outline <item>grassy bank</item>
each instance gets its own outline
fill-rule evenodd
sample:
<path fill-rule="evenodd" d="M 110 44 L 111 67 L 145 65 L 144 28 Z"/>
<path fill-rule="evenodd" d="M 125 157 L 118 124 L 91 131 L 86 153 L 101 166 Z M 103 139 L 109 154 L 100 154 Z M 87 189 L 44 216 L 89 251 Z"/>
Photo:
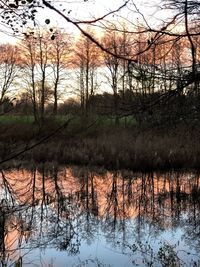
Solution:
<path fill-rule="evenodd" d="M 183 169 L 200 168 L 200 143 L 199 126 L 196 124 L 189 125 L 185 123 L 181 123 L 168 127 L 150 127 L 144 126 L 140 127 L 132 123 L 126 124 L 123 120 L 116 126 L 112 120 L 104 119 L 92 119 L 88 121 L 81 120 L 77 118 L 73 118 L 68 127 L 58 132 L 52 137 L 34 148 L 20 155 L 17 159 L 40 162 L 53 161 L 63 164 L 92 165 L 104 166 L 106 168 L 115 169 L 122 168 L 136 170 Z M 41 129 L 29 119 L 27 121 L 23 118 L 22 120 L 12 121 L 0 121 L 0 152 L 1 160 L 5 159 L 29 146 L 33 145 L 52 132 L 60 126 L 64 120 L 47 120 Z"/>

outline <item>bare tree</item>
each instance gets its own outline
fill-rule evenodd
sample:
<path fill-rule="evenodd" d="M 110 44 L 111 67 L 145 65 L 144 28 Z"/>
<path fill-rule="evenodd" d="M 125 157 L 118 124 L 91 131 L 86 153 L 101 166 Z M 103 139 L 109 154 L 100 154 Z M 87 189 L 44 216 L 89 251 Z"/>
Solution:
<path fill-rule="evenodd" d="M 36 93 L 36 80 L 37 80 L 36 76 L 37 60 L 36 49 L 37 43 L 36 45 L 36 40 L 33 35 L 26 33 L 25 36 L 24 40 L 22 40 L 21 52 L 24 56 L 22 59 L 23 68 L 25 76 L 24 74 L 23 78 L 25 83 L 28 88 L 28 93 L 29 91 L 32 100 L 33 106 L 33 113 L 35 121 L 35 122 L 39 122 L 39 113 L 37 100 Z"/>
<path fill-rule="evenodd" d="M 59 86 L 61 82 L 67 80 L 68 76 L 67 73 L 67 69 L 70 68 L 71 62 L 70 64 L 71 57 L 72 43 L 72 39 L 69 34 L 56 30 L 52 36 L 52 40 L 50 44 L 51 48 L 49 52 L 50 60 L 50 66 L 52 70 L 53 74 L 53 82 L 52 80 L 53 86 L 53 96 L 54 100 L 53 109 L 53 115 L 57 115 L 58 108 L 59 90 Z"/>
<path fill-rule="evenodd" d="M 48 83 L 49 68 L 50 60 L 50 37 L 39 31 L 37 32 L 26 33 L 23 41 L 22 42 L 22 47 L 21 52 L 24 56 L 23 59 L 24 73 L 26 74 L 24 78 L 26 85 L 31 94 L 33 103 L 33 111 L 36 122 L 41 123 L 44 119 L 46 102 L 48 98 L 47 95 L 51 92 L 50 87 Z"/>
<path fill-rule="evenodd" d="M 119 90 L 120 70 L 120 58 L 117 57 L 106 53 L 104 53 L 104 63 L 108 70 L 110 75 L 108 78 L 109 81 L 113 92 L 114 100 L 114 111 L 116 118 L 116 123 L 118 123 L 118 110 L 119 98 L 118 94 Z M 110 32 L 104 36 L 103 39 L 104 46 L 114 54 L 117 55 L 122 53 L 124 49 L 124 47 L 120 42 L 119 36 L 115 33 Z"/>
<path fill-rule="evenodd" d="M 74 56 L 74 63 L 75 68 L 79 67 L 79 80 L 80 88 L 81 104 L 83 112 L 87 117 L 89 110 L 89 103 L 90 97 L 94 95 L 95 85 L 95 81 L 94 81 L 97 68 L 100 64 L 100 55 L 98 50 L 95 44 L 91 42 L 92 41 L 88 38 L 83 36 L 81 36 L 76 44 L 76 50 Z"/>
<path fill-rule="evenodd" d="M 3 109 L 5 98 L 9 97 L 12 99 L 16 93 L 16 87 L 19 76 L 20 69 L 19 58 L 19 51 L 17 46 L 13 46 L 8 44 L 3 46 L 3 43 L 0 47 L 0 57 L 1 55 L 0 62 L 0 77 L 1 81 L 0 88 L 0 105 Z"/>
<path fill-rule="evenodd" d="M 39 31 L 38 36 L 36 36 L 36 37 L 38 41 L 38 49 L 37 60 L 40 70 L 40 84 L 41 88 L 40 109 L 40 113 L 41 121 L 45 120 L 44 119 L 45 108 L 45 104 L 46 96 L 45 98 L 47 88 L 46 83 L 47 70 L 49 62 L 49 54 L 50 50 L 49 41 L 45 35 Z"/>

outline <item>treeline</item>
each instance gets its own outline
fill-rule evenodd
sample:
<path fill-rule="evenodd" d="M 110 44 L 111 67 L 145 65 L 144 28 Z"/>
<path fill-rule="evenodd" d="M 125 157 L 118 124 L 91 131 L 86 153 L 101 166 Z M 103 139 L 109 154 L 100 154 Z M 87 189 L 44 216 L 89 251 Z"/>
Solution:
<path fill-rule="evenodd" d="M 9 44 L 0 46 L 0 106 L 2 114 L 10 112 L 22 114 L 33 114 L 35 122 L 41 123 L 46 116 L 72 113 L 87 116 L 91 114 L 107 115 L 115 117 L 117 124 L 118 118 L 132 116 L 140 123 L 144 120 L 158 122 L 171 118 L 180 119 L 191 117 L 195 118 L 199 112 L 199 106 L 198 101 L 199 95 L 198 60 L 195 61 L 195 67 L 191 59 L 190 44 L 187 38 L 181 38 L 175 41 L 164 35 L 152 40 L 140 25 L 137 34 L 129 34 L 125 27 L 122 31 L 108 31 L 99 38 L 104 49 L 100 49 L 95 43 L 85 36 L 73 37 L 69 34 L 56 29 L 29 31 L 25 32 L 22 40 L 14 46 Z M 200 40 L 196 35 L 194 42 L 197 48 Z M 200 51 L 195 49 L 196 58 L 199 59 Z"/>
<path fill-rule="evenodd" d="M 116 98 L 110 93 L 97 94 L 93 96 L 90 96 L 88 103 L 88 117 L 96 117 L 94 116 L 110 118 L 117 125 L 123 119 L 123 125 L 131 125 L 162 126 L 172 126 L 178 123 L 194 123 L 197 125 L 200 120 L 200 107 L 199 103 L 200 99 L 200 95 L 184 94 L 175 96 L 174 93 L 165 95 L 161 92 L 157 92 L 144 96 L 140 94 L 136 94 L 129 90 L 126 90 L 125 95 L 120 91 L 117 97 L 118 101 L 118 106 L 117 111 L 114 104 Z M 33 116 L 33 105 L 29 98 L 23 98 L 17 101 L 15 105 L 6 97 L 4 104 L 4 114 L 28 116 Z M 58 105 L 57 115 L 62 117 L 69 115 L 83 117 L 81 103 L 73 98 L 71 98 Z M 47 118 L 52 117 L 53 103 L 49 103 L 45 109 L 45 117 Z"/>

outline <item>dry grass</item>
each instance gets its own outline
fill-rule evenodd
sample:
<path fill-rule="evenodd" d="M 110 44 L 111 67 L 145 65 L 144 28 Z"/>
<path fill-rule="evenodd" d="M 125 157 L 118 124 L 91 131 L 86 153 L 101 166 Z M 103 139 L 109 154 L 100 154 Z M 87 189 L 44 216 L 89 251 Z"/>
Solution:
<path fill-rule="evenodd" d="M 200 139 L 198 127 L 191 128 L 185 125 L 180 125 L 176 127 L 168 129 L 138 129 L 133 126 L 126 128 L 121 127 L 95 126 L 88 129 L 80 125 L 77 127 L 73 126 L 51 139 L 47 142 L 40 145 L 19 157 L 23 160 L 32 160 L 39 162 L 53 161 L 62 164 L 92 165 L 102 166 L 106 168 L 115 169 L 122 168 L 142 171 L 171 169 L 187 169 L 200 167 Z M 13 126 L 10 128 L 4 125 L 4 129 L 1 128 L 0 135 L 0 155 L 2 159 L 27 145 L 34 142 L 39 139 L 41 135 L 37 133 L 36 129 L 31 125 L 26 125 L 20 129 L 18 125 Z M 55 126 L 51 124 L 43 128 L 42 136 L 49 133 Z"/>

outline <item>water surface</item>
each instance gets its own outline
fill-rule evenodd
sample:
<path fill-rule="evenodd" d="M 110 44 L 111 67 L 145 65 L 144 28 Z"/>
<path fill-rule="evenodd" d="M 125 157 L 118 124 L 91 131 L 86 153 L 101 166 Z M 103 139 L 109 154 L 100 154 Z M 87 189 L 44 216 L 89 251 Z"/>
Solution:
<path fill-rule="evenodd" d="M 86 168 L 70 167 L 47 167 L 41 166 L 30 169 L 15 169 L 2 171 L 0 179 L 0 254 L 1 266 L 27 266 L 47 266 L 51 267 L 78 266 L 112 266 L 116 267 L 131 266 L 200 266 L 200 189 L 199 185 L 200 177 L 198 173 L 149 173 L 145 174 L 122 171 L 111 172 L 103 170 L 90 170 Z"/>

